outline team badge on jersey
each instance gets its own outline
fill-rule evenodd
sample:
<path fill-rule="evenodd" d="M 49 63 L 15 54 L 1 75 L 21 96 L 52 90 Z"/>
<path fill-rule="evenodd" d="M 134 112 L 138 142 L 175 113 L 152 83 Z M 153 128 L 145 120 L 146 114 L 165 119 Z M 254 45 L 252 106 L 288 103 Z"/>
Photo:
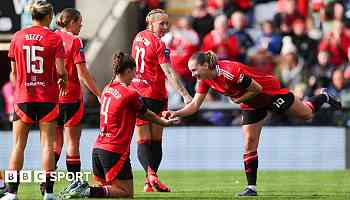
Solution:
<path fill-rule="evenodd" d="M 170 50 L 166 48 L 164 50 L 164 54 L 167 59 L 170 59 Z"/>

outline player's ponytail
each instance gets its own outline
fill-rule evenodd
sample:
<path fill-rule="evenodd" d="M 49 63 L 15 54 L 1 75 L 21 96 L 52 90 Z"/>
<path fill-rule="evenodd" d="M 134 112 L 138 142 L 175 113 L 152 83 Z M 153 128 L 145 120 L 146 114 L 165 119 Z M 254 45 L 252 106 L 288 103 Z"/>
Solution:
<path fill-rule="evenodd" d="M 208 51 L 204 54 L 206 55 L 206 59 L 209 65 L 210 70 L 211 69 L 214 69 L 217 63 L 217 59 L 216 54 L 212 51 Z"/>
<path fill-rule="evenodd" d="M 120 51 L 115 53 L 114 53 L 112 57 L 112 61 L 113 75 L 114 79 L 117 74 L 121 74 L 122 73 L 126 70 L 128 69 L 132 69 L 133 70 L 136 66 L 136 64 L 134 60 L 131 56 Z"/>
<path fill-rule="evenodd" d="M 33 20 L 37 20 L 40 21 L 44 19 L 47 15 L 52 15 L 53 13 L 53 8 L 52 4 L 48 3 L 44 0 L 35 0 L 29 4 L 27 8 L 28 10 L 31 14 Z"/>
<path fill-rule="evenodd" d="M 216 63 L 217 65 L 217 60 L 216 55 L 215 53 L 211 51 L 206 51 L 208 52 L 198 52 L 192 55 L 190 59 L 190 60 L 194 60 L 200 65 L 205 65 L 203 64 L 208 63 L 209 67 L 209 69 L 215 69 Z"/>
<path fill-rule="evenodd" d="M 71 22 L 75 22 L 80 19 L 81 15 L 81 13 L 77 10 L 73 8 L 65 8 L 67 9 L 62 10 L 60 14 L 58 16 L 56 22 L 57 25 L 63 28 L 67 27 Z"/>

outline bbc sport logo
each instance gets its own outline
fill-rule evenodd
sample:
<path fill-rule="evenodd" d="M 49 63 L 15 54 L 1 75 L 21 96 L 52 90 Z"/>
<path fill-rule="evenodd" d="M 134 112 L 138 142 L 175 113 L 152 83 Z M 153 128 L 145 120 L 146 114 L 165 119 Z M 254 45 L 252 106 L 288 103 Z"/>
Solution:
<path fill-rule="evenodd" d="M 16 171 L 6 170 L 5 173 L 5 182 L 9 182 L 7 183 L 13 182 L 32 183 L 32 182 L 39 183 L 46 182 L 46 178 L 49 174 L 50 176 L 50 181 L 57 182 L 64 180 L 71 182 L 77 180 L 84 181 L 88 181 L 88 179 L 91 174 L 91 172 L 77 172 L 75 173 L 76 177 L 74 177 L 74 173 L 72 172 L 55 171 L 49 172 L 36 170 L 32 171 L 33 170 L 28 170 Z"/>

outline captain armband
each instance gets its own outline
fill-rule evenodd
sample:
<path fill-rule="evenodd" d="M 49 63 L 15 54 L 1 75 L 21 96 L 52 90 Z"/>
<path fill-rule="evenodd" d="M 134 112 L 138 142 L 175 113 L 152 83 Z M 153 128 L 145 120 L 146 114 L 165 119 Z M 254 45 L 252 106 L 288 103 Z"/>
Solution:
<path fill-rule="evenodd" d="M 248 76 L 244 74 L 241 74 L 239 78 L 238 85 L 244 88 L 248 88 L 251 84 L 252 81 L 251 77 Z"/>

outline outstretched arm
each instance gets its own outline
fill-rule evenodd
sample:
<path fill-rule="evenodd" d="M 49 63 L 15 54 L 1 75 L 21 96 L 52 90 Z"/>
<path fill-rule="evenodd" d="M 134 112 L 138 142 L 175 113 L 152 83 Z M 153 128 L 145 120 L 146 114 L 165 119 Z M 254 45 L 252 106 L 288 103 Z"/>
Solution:
<path fill-rule="evenodd" d="M 158 116 L 153 112 L 149 110 L 148 109 L 145 113 L 139 116 L 140 118 L 146 120 L 151 121 L 162 126 L 168 126 L 176 124 L 179 121 L 176 119 L 169 119 L 161 118 Z"/>
<path fill-rule="evenodd" d="M 179 110 L 172 112 L 170 112 L 170 118 L 178 117 L 182 117 L 190 115 L 198 111 L 203 102 L 205 98 L 206 94 L 200 93 L 196 93 L 192 101 L 189 103 L 183 108 Z"/>
<path fill-rule="evenodd" d="M 164 63 L 166 64 L 161 64 L 161 67 L 167 78 L 170 82 L 173 87 L 179 92 L 184 99 L 184 101 L 186 104 L 190 102 L 191 102 L 192 98 L 189 94 L 187 90 L 185 88 L 180 80 L 180 79 L 176 73 L 172 68 L 170 65 L 170 63 Z"/>

